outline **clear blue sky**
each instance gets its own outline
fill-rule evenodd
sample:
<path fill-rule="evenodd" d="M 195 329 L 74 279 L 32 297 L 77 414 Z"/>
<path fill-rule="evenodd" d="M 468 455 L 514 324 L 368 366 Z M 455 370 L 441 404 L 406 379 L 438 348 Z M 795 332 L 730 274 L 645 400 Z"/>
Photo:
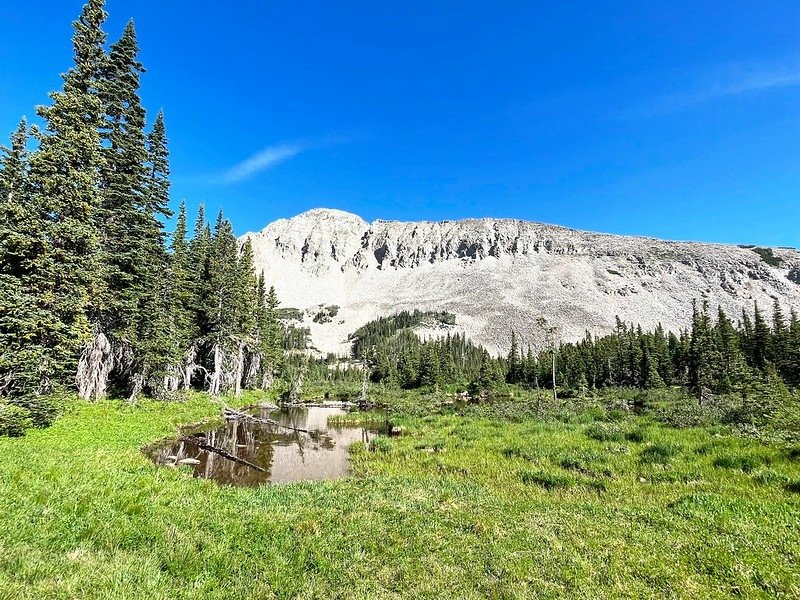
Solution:
<path fill-rule="evenodd" d="M 344 209 L 370 219 L 445 219 L 492 216 L 537 220 L 592 230 L 698 240 L 800 246 L 800 3 L 795 0 L 619 1 L 403 1 L 318 2 L 308 1 L 108 0 L 108 31 L 114 40 L 128 18 L 134 17 L 146 66 L 142 94 L 151 117 L 163 106 L 171 144 L 175 203 L 185 197 L 192 213 L 202 199 L 212 214 L 222 206 L 238 232 L 261 229 L 269 221 L 320 206 Z M 31 116 L 71 63 L 71 22 L 80 11 L 82 0 L 28 0 L 0 4 L 0 131 L 5 141 L 22 115 Z"/>

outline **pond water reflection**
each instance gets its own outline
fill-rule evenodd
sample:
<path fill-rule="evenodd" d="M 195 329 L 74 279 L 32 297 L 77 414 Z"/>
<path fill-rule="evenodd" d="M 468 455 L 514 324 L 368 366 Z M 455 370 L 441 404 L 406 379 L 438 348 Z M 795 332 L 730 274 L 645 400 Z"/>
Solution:
<path fill-rule="evenodd" d="M 145 453 L 158 464 L 167 466 L 188 465 L 193 468 L 194 476 L 213 480 L 222 484 L 241 486 L 254 486 L 266 483 L 280 483 L 303 480 L 308 481 L 339 478 L 349 475 L 349 446 L 358 440 L 368 443 L 379 431 L 362 427 L 328 427 L 328 417 L 348 414 L 342 407 L 295 407 L 280 409 L 257 408 L 248 412 L 253 416 L 278 422 L 274 425 L 254 421 L 236 420 L 228 421 L 218 427 L 186 433 L 177 440 L 166 440 L 146 448 Z"/>

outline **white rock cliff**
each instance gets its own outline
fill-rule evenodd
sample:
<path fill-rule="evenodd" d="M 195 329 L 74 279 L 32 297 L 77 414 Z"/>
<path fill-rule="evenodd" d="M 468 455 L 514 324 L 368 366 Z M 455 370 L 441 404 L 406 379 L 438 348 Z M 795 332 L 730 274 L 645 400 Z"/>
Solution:
<path fill-rule="evenodd" d="M 772 267 L 754 249 L 728 245 L 664 241 L 655 239 L 590 233 L 540 223 L 503 219 L 475 219 L 434 222 L 365 221 L 352 213 L 318 208 L 292 218 L 275 221 L 260 232 L 244 235 L 252 241 L 257 271 L 264 271 L 268 284 L 274 285 L 282 306 L 304 309 L 313 314 L 321 304 L 341 307 L 331 322 L 318 324 L 307 316 L 302 326 L 310 326 L 314 346 L 322 352 L 347 353 L 347 336 L 367 321 L 406 309 L 445 310 L 457 314 L 457 330 L 496 353 L 506 353 L 512 328 L 525 344 L 539 345 L 543 335 L 535 321 L 540 315 L 557 326 L 564 341 L 582 337 L 587 330 L 598 335 L 612 330 L 616 316 L 650 329 L 660 323 L 668 330 L 677 331 L 690 323 L 692 299 L 707 300 L 714 311 L 719 304 L 730 314 L 739 316 L 743 308 L 752 311 L 754 300 L 770 315 L 775 296 L 786 309 L 800 309 L 800 253 L 793 249 L 772 249 L 780 264 Z M 440 334 L 441 330 L 419 332 L 422 336 Z"/>

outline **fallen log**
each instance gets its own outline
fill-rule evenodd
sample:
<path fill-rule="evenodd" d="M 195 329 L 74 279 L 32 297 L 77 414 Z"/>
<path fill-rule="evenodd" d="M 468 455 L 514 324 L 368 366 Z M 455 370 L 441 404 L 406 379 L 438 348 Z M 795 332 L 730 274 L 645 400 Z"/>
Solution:
<path fill-rule="evenodd" d="M 253 416 L 253 415 L 227 407 L 222 410 L 222 415 L 225 420 L 240 420 L 283 428 L 311 435 L 313 432 L 309 430 L 282 424 L 272 419 L 267 419 Z"/>
<path fill-rule="evenodd" d="M 195 445 L 199 448 L 206 451 L 212 452 L 232 461 L 240 463 L 257 470 L 261 472 L 267 472 L 264 468 L 232 454 L 226 450 L 212 445 L 205 442 L 200 438 L 192 437 L 182 436 L 178 439 L 185 443 L 190 443 Z"/>

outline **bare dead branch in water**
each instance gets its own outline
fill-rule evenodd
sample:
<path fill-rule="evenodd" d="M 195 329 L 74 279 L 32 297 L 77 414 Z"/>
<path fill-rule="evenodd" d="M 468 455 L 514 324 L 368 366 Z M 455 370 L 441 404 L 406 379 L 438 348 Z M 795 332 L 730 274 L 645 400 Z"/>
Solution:
<path fill-rule="evenodd" d="M 266 469 L 232 454 L 226 450 L 204 442 L 200 438 L 192 437 L 182 436 L 178 439 L 182 442 L 194 444 L 199 448 L 206 451 L 212 452 L 232 461 L 240 463 L 262 472 L 266 472 Z"/>
<path fill-rule="evenodd" d="M 247 413 L 227 407 L 222 410 L 222 415 L 225 420 L 240 420 L 283 428 L 303 433 L 309 434 L 313 433 L 309 430 L 282 424 L 275 420 L 256 417 Z"/>

